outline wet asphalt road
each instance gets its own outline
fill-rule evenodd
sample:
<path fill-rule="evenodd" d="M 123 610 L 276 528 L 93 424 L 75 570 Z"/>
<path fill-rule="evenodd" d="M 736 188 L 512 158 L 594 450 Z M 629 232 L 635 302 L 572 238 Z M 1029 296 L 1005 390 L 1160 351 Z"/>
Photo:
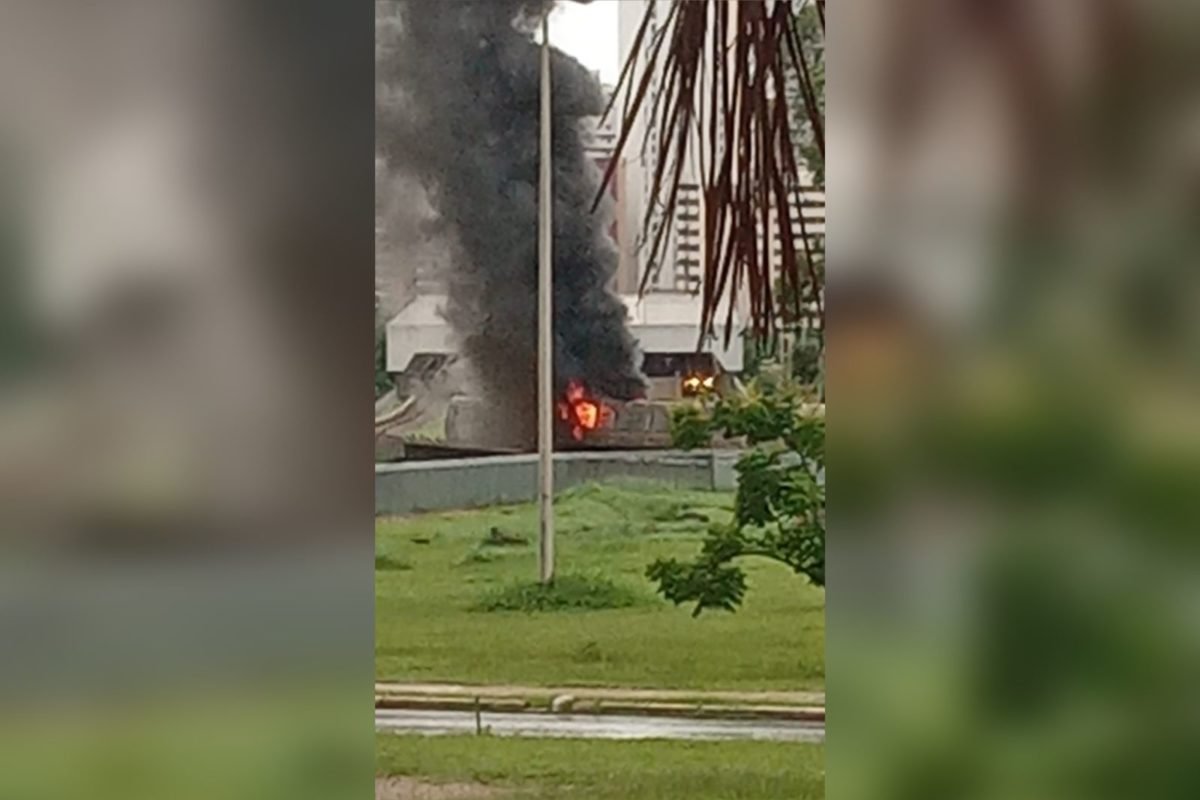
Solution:
<path fill-rule="evenodd" d="M 785 720 L 741 720 L 612 715 L 482 712 L 481 723 L 492 735 L 556 738 L 717 740 L 742 740 L 824 742 L 825 724 Z M 477 725 L 474 711 L 377 709 L 375 713 L 376 731 L 425 735 L 475 734 Z"/>

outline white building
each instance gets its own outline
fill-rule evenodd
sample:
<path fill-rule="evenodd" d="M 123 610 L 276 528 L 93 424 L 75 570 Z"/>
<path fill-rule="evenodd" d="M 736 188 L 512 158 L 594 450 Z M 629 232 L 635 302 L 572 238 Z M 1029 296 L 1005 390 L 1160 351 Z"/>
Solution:
<path fill-rule="evenodd" d="M 628 311 L 629 329 L 643 353 L 678 353 L 695 352 L 698 342 L 699 298 L 687 295 L 655 293 L 643 296 L 627 295 L 621 297 Z M 418 296 L 387 323 L 387 367 L 389 372 L 402 372 L 416 354 L 448 354 L 457 352 L 452 330 L 442 317 L 441 310 L 446 304 L 446 296 L 441 294 L 426 294 Z M 703 349 L 712 353 L 726 371 L 739 372 L 743 369 L 743 351 L 735 320 L 735 330 L 727 348 L 724 343 L 725 325 L 716 326 L 716 337 Z"/>
<path fill-rule="evenodd" d="M 639 284 L 645 275 L 647 291 L 695 293 L 700 290 L 701 263 L 701 207 L 698 166 L 694 163 L 685 164 L 674 229 L 665 233 L 666 239 L 661 262 L 652 264 L 648 257 L 654 226 L 644 227 L 649 199 L 649 185 L 659 161 L 659 155 L 647 135 L 655 132 L 656 121 L 649 114 L 657 95 L 653 82 L 622 155 L 622 230 L 631 233 L 622 244 L 622 255 Z M 642 3 L 620 3 L 618 11 L 618 63 L 624 65 L 631 54 L 647 5 Z M 646 64 L 650 45 L 669 7 L 669 0 L 654 0 L 650 5 L 655 18 L 643 42 L 638 64 Z M 619 114 L 627 98 L 623 96 L 614 104 L 614 114 Z M 661 211 L 651 219 L 663 219 Z"/>
<path fill-rule="evenodd" d="M 415 355 L 424 353 L 439 354 L 451 354 L 457 352 L 451 329 L 441 315 L 441 309 L 445 306 L 446 298 L 444 294 L 421 294 L 414 297 L 400 312 L 390 319 L 386 326 L 386 365 L 388 372 L 398 373 L 404 370 Z"/>

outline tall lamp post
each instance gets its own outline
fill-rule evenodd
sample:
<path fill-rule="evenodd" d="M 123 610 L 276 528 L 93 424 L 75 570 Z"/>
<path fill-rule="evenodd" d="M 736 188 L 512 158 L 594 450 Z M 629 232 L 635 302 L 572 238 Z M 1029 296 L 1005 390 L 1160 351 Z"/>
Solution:
<path fill-rule="evenodd" d="M 538 433 L 539 467 L 539 578 L 544 585 L 552 582 L 554 575 L 553 443 L 554 432 L 553 359 L 554 349 L 552 315 L 553 311 L 552 217 L 551 80 L 549 35 L 549 7 L 542 18 L 540 97 L 539 223 L 538 230 L 539 247 L 538 282 Z"/>

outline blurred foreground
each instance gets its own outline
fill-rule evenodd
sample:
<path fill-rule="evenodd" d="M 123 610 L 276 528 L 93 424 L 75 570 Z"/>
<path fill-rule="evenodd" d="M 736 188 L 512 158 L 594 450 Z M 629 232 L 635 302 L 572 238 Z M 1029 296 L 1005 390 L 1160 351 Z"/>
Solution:
<path fill-rule="evenodd" d="M 1200 541 L 1200 282 L 1196 192 L 1200 175 L 1195 4 L 1122 2 L 984 3 L 932 0 L 902 4 L 855 0 L 829 4 L 829 256 L 828 353 L 830 525 L 828 630 L 829 796 L 839 798 L 1197 797 L 1200 773 L 1192 753 L 1200 731 L 1194 681 L 1200 667 L 1200 640 L 1195 623 Z"/>
<path fill-rule="evenodd" d="M 112 3 L 18 2 L 5 4 L 0 32 L 0 644 L 0 797 L 369 797 L 371 782 L 371 439 L 369 413 L 372 173 L 371 14 L 296 6 L 271 14 L 232 2 L 174 4 L 121 0 Z"/>

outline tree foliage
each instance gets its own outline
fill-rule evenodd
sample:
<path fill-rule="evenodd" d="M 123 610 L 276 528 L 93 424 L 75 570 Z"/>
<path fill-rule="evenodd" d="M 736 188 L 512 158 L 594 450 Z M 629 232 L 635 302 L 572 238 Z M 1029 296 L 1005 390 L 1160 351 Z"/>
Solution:
<path fill-rule="evenodd" d="M 823 135 L 823 130 L 815 129 L 812 120 L 814 116 L 823 122 L 825 116 L 825 82 L 824 27 L 821 10 L 809 0 L 791 0 L 800 52 L 806 74 L 800 73 L 801 59 L 787 62 L 787 90 L 792 121 L 793 141 L 801 160 L 808 169 L 814 186 L 825 188 L 825 165 L 823 140 L 818 140 L 818 135 Z M 809 95 L 810 91 L 814 109 L 809 108 Z"/>
<path fill-rule="evenodd" d="M 739 481 L 732 523 L 711 526 L 699 554 L 693 560 L 661 559 L 648 566 L 647 576 L 658 584 L 659 593 L 676 604 L 695 603 L 694 614 L 713 608 L 733 611 L 741 605 L 747 590 L 746 575 L 739 562 L 744 558 L 759 557 L 782 563 L 818 586 L 825 586 L 825 552 L 824 419 L 807 409 L 804 397 L 794 389 L 764 385 L 743 396 L 717 400 L 709 407 L 691 406 L 675 414 L 674 437 L 680 447 L 696 447 L 708 442 L 716 431 L 728 437 L 743 437 L 751 447 L 737 462 Z"/>

